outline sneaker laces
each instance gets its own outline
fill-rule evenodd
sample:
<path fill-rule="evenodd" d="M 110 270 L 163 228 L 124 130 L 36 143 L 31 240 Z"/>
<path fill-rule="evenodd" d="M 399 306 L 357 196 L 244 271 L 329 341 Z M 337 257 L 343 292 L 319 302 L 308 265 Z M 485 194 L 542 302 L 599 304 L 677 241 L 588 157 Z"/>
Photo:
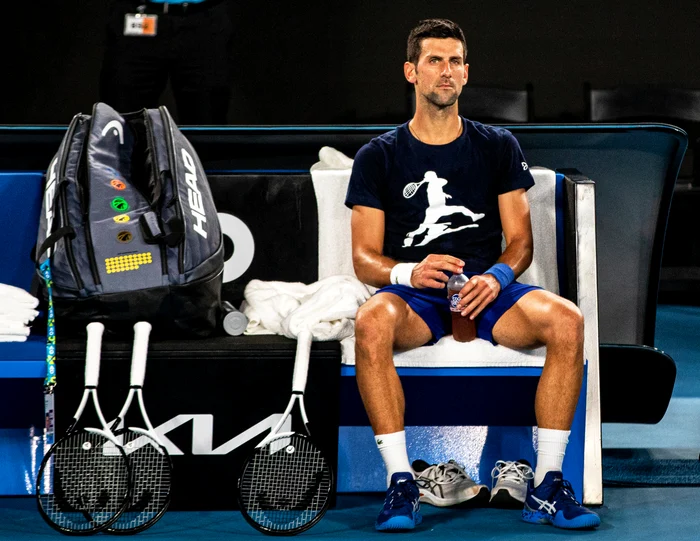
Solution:
<path fill-rule="evenodd" d="M 564 497 L 570 500 L 575 504 L 579 506 L 583 505 L 576 499 L 574 490 L 570 482 L 566 480 L 562 480 L 559 489 L 555 495 L 556 498 L 559 499 L 559 494 L 563 494 Z"/>
<path fill-rule="evenodd" d="M 459 483 L 465 481 L 474 482 L 466 473 L 463 466 L 454 460 L 450 460 L 449 462 L 436 464 L 429 467 L 419 473 L 416 479 L 416 483 L 422 487 L 438 485 L 445 485 Z"/>
<path fill-rule="evenodd" d="M 534 478 L 534 473 L 532 469 L 529 465 L 519 462 L 498 460 L 495 465 L 491 473 L 492 479 L 492 489 L 499 480 L 510 481 L 517 483 L 525 483 Z"/>
<path fill-rule="evenodd" d="M 401 479 L 396 484 L 391 486 L 384 505 L 385 509 L 394 509 L 410 505 L 412 505 L 411 499 L 417 499 L 418 495 L 411 495 L 411 480 L 407 479 Z M 418 490 L 414 486 L 414 490 Z"/>

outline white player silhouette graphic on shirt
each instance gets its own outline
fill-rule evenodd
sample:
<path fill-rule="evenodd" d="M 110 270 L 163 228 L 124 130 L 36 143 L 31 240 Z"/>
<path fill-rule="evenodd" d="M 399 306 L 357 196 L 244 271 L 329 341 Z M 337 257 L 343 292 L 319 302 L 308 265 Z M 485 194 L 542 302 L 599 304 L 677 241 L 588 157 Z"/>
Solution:
<path fill-rule="evenodd" d="M 408 191 L 404 188 L 404 197 L 411 197 L 420 185 L 427 183 L 428 206 L 423 223 L 415 230 L 405 236 L 403 247 L 411 247 L 415 236 L 426 233 L 425 237 L 417 246 L 423 246 L 442 235 L 473 227 L 480 227 L 475 223 L 469 224 L 450 229 L 451 222 L 437 223 L 440 218 L 457 213 L 470 217 L 475 222 L 483 218 L 485 214 L 474 213 L 466 207 L 459 205 L 451 206 L 446 204 L 447 199 L 453 197 L 443 191 L 443 187 L 449 182 L 445 179 L 439 178 L 434 171 L 427 171 L 422 181 L 412 190 Z"/>

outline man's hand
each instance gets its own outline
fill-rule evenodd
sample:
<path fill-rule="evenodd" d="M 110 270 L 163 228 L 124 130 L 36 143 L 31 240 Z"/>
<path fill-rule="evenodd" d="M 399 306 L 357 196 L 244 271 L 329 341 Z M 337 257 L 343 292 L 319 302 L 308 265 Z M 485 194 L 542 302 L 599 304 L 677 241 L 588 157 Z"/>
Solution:
<path fill-rule="evenodd" d="M 448 276 L 442 271 L 447 271 L 458 274 L 463 272 L 464 262 L 456 257 L 446 255 L 430 254 L 421 262 L 416 265 L 412 271 L 411 280 L 412 286 L 419 289 L 428 288 L 435 288 L 440 289 L 444 288 L 448 280 Z"/>
<path fill-rule="evenodd" d="M 478 275 L 473 276 L 462 289 L 460 293 L 461 299 L 456 306 L 461 310 L 461 316 L 467 316 L 472 320 L 490 303 L 500 294 L 501 287 L 497 279 L 491 274 Z"/>

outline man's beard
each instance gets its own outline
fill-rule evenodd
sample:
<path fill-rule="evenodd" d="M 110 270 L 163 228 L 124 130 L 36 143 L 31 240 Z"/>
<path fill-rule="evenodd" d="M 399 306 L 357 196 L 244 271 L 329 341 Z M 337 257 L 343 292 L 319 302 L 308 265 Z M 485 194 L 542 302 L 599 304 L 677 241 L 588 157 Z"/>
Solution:
<path fill-rule="evenodd" d="M 437 107 L 442 109 L 447 108 L 453 105 L 457 102 L 459 95 L 460 94 L 456 92 L 448 96 L 441 95 L 437 92 L 431 92 L 424 97 L 428 100 L 427 101 Z"/>
<path fill-rule="evenodd" d="M 456 88 L 452 94 L 446 95 L 442 93 L 435 90 L 423 95 L 426 100 L 431 104 L 436 107 L 440 109 L 445 109 L 452 106 L 456 103 L 461 93 L 461 88 L 458 92 Z"/>

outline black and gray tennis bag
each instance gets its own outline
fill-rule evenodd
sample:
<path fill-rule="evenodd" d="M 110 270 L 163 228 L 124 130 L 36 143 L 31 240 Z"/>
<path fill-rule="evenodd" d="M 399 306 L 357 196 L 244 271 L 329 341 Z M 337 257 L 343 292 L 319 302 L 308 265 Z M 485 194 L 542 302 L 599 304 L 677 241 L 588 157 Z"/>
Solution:
<path fill-rule="evenodd" d="M 90 321 L 104 321 L 109 329 L 131 333 L 133 322 L 144 320 L 151 322 L 155 331 L 167 335 L 206 336 L 215 328 L 219 314 L 223 263 L 223 240 L 217 213 L 203 168 L 193 148 L 177 127 L 165 107 L 121 115 L 105 104 L 99 103 L 94 106 L 92 115 L 79 114 L 74 117 L 56 155 L 48 167 L 35 259 L 39 267 L 48 257 L 53 278 L 53 300 L 57 325 L 71 322 L 71 329 Z"/>

